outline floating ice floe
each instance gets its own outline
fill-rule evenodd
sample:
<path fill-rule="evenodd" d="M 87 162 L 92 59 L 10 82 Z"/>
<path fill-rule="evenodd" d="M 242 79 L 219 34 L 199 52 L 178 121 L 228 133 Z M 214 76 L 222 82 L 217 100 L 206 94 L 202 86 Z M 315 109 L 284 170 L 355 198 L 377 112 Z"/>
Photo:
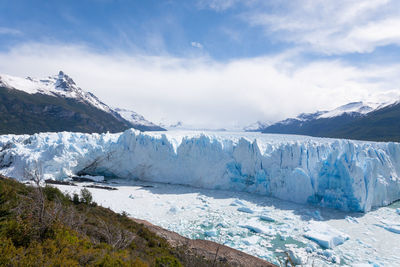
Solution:
<path fill-rule="evenodd" d="M 298 265 L 302 265 L 307 263 L 308 255 L 305 251 L 296 247 L 292 245 L 288 245 L 286 246 L 288 255 L 293 263 L 294 264 L 297 266 Z"/>
<path fill-rule="evenodd" d="M 373 263 L 367 262 L 369 263 L 360 263 L 352 264 L 351 267 L 380 267 L 383 266 L 377 263 Z"/>
<path fill-rule="evenodd" d="M 216 237 L 218 234 L 219 233 L 215 230 L 211 230 L 209 231 L 205 231 L 204 234 L 205 236 L 210 237 Z"/>
<path fill-rule="evenodd" d="M 264 213 L 259 216 L 261 220 L 268 222 L 275 222 L 275 218 L 274 220 L 268 213 Z"/>
<path fill-rule="evenodd" d="M 355 218 L 350 216 L 346 216 L 345 218 L 347 222 L 348 221 L 350 223 L 358 224 L 360 222 Z"/>
<path fill-rule="evenodd" d="M 245 223 L 237 225 L 240 227 L 245 228 L 253 232 L 268 235 L 275 235 L 276 233 L 276 231 L 269 225 L 267 225 L 262 222 L 256 218 L 252 218 Z"/>
<path fill-rule="evenodd" d="M 178 208 L 175 206 L 171 206 L 169 210 L 170 213 L 174 214 L 178 212 Z"/>
<path fill-rule="evenodd" d="M 305 231 L 304 237 L 305 237 L 315 242 L 325 249 L 330 249 L 342 244 L 349 239 L 349 236 L 332 227 L 325 223 L 321 222 L 311 221 L 307 227 Z"/>
<path fill-rule="evenodd" d="M 389 231 L 398 234 L 400 234 L 400 222 L 396 222 L 381 220 L 381 221 L 382 222 L 375 225 L 381 227 Z"/>
<path fill-rule="evenodd" d="M 236 210 L 246 213 L 252 214 L 255 212 L 253 210 L 247 207 L 240 207 Z"/>
<path fill-rule="evenodd" d="M 255 235 L 254 235 L 245 238 L 241 241 L 245 244 L 249 246 L 254 245 L 255 245 L 260 241 L 260 237 Z"/>
<path fill-rule="evenodd" d="M 245 204 L 241 201 L 237 199 L 236 199 L 229 205 L 232 206 L 245 206 Z"/>

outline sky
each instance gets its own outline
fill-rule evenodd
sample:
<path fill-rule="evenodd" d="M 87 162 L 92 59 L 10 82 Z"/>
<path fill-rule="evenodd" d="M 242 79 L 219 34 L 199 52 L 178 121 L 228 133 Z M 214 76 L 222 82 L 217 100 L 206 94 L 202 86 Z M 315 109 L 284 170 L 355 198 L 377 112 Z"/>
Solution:
<path fill-rule="evenodd" d="M 60 0 L 56 1 L 0 0 L 0 73 L 18 76 L 46 77 L 62 70 L 74 79 L 78 86 L 93 93 L 109 105 L 135 110 L 153 122 L 173 123 L 179 121 L 196 127 L 219 128 L 237 128 L 259 121 L 276 121 L 302 113 L 331 109 L 353 101 L 387 101 L 400 96 L 400 0 L 249 0 L 245 1 L 233 0 Z"/>

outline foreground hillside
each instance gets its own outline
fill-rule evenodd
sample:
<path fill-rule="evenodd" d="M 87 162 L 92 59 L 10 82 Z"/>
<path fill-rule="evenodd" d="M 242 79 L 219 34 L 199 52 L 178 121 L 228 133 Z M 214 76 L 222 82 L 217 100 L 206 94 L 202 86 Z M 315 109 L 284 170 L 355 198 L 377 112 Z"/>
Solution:
<path fill-rule="evenodd" d="M 215 257 L 214 261 L 186 252 L 185 245 L 178 248 L 172 248 L 164 238 L 159 237 L 142 224 L 136 223 L 123 214 L 117 214 L 108 209 L 98 206 L 93 202 L 89 191 L 82 190 L 80 196 L 76 195 L 70 196 L 62 194 L 59 190 L 52 187 L 38 188 L 24 185 L 13 180 L 0 176 L 0 266 L 214 266 L 230 266 L 230 263 L 223 259 Z"/>

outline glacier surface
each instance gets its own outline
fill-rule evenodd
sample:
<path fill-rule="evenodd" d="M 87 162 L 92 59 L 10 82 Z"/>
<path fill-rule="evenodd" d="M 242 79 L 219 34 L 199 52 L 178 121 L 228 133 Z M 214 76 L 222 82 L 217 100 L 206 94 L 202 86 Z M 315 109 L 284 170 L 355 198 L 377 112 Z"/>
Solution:
<path fill-rule="evenodd" d="M 368 211 L 375 207 L 384 206 L 400 198 L 400 143 L 379 143 L 285 135 L 272 135 L 255 133 L 203 132 L 192 132 L 142 133 L 132 130 L 117 134 L 87 134 L 63 132 L 59 133 L 44 133 L 32 135 L 10 135 L 0 136 L 0 173 L 22 180 L 26 179 L 28 172 L 38 169 L 44 179 L 54 179 L 61 180 L 76 175 L 111 176 L 122 178 L 137 178 L 144 181 L 187 185 L 202 188 L 249 192 L 273 197 L 298 203 L 310 203 L 326 207 L 349 211 Z"/>

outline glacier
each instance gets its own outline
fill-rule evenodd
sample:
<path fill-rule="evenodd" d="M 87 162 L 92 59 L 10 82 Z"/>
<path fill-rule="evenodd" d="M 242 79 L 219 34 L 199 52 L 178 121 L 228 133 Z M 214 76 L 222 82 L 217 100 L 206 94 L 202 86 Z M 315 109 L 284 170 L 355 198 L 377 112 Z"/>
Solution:
<path fill-rule="evenodd" d="M 306 203 L 348 211 L 366 212 L 376 207 L 384 206 L 400 199 L 400 143 L 383 143 L 308 137 L 304 136 L 249 133 L 172 131 L 164 133 L 150 132 L 142 133 L 132 129 L 119 134 L 88 134 L 64 132 L 58 133 L 43 133 L 32 135 L 8 135 L 0 136 L 0 173 L 21 180 L 27 179 L 27 173 L 37 169 L 43 179 L 62 180 L 77 175 L 87 175 L 126 178 L 135 178 L 145 181 L 185 185 L 208 189 L 221 189 L 233 191 L 241 191 L 273 197 L 298 203 Z"/>

